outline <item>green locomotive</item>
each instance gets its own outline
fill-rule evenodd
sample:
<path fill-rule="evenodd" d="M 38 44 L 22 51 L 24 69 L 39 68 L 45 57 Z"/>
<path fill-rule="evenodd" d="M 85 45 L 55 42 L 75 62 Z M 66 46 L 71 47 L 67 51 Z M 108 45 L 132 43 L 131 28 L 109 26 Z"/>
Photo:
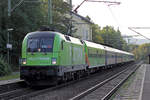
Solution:
<path fill-rule="evenodd" d="M 133 61 L 133 54 L 122 51 L 102 45 L 82 40 L 65 35 L 62 34 L 58 32 L 48 31 L 35 31 L 37 32 L 32 32 L 27 34 L 27 35 L 24 39 L 22 45 L 22 61 L 20 71 L 20 78 L 24 80 L 28 83 L 34 85 L 48 85 L 56 82 L 61 81 L 71 80 L 96 71 L 100 69 L 105 67 L 109 67 L 119 63 L 123 63 Z"/>

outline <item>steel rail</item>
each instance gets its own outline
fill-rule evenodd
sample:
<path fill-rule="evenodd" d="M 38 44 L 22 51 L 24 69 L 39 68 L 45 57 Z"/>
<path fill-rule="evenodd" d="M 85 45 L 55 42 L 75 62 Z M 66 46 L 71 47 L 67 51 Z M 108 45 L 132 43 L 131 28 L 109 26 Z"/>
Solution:
<path fill-rule="evenodd" d="M 90 88 L 85 91 L 84 91 L 81 93 L 77 95 L 72 98 L 68 99 L 71 100 L 79 100 L 91 93 L 97 89 L 103 86 L 103 85 L 116 78 L 124 72 L 130 69 L 130 67 L 122 71 L 111 77 L 107 79 L 102 82 L 101 82 L 98 84 Z M 103 96 L 102 100 L 108 100 L 108 99 L 112 94 L 112 92 L 113 92 L 117 90 L 115 89 L 119 87 L 118 86 L 120 86 L 119 84 L 116 88 L 115 87 L 111 93 L 110 91 L 104 98 Z M 142 63 L 138 63 L 138 67 L 140 64 Z M 136 70 L 132 71 L 133 72 Z M 132 64 L 132 66 L 133 66 L 133 65 Z M 128 77 L 127 76 L 127 78 L 128 78 Z M 124 82 L 124 81 L 123 80 L 123 82 Z M 123 84 L 123 83 L 122 82 L 122 84 Z"/>
<path fill-rule="evenodd" d="M 122 81 L 109 92 L 106 96 L 101 99 L 102 100 L 109 100 L 107 99 L 111 98 L 112 95 L 124 84 L 127 80 L 127 78 L 128 80 L 130 76 L 132 76 L 135 71 L 140 67 L 141 63 L 141 61 L 133 70 L 133 71 L 126 76 Z"/>

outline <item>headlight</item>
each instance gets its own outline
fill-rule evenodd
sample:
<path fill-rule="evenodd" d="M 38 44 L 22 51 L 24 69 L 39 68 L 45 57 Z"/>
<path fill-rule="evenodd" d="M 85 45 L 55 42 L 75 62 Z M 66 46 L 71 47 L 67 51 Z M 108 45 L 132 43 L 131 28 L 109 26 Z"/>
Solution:
<path fill-rule="evenodd" d="M 22 60 L 22 64 L 26 64 L 26 59 L 24 57 Z"/>
<path fill-rule="evenodd" d="M 57 62 L 56 63 L 56 58 L 52 58 L 52 64 L 56 64 Z"/>

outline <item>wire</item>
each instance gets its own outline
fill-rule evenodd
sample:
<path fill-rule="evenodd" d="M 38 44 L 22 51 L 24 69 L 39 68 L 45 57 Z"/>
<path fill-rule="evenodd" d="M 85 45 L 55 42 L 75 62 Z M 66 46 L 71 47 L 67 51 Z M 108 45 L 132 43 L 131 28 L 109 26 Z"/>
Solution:
<path fill-rule="evenodd" d="M 150 38 L 147 37 L 136 31 L 131 28 L 133 27 L 128 27 L 128 29 L 140 35 L 149 40 L 150 40 Z"/>
<path fill-rule="evenodd" d="M 23 4 L 24 0 L 20 0 L 18 4 L 16 4 L 14 8 L 13 7 L 11 11 L 12 13 L 15 9 Z"/>
<path fill-rule="evenodd" d="M 131 27 L 129 28 L 136 29 L 150 29 L 150 27 Z"/>
<path fill-rule="evenodd" d="M 110 7 L 109 5 L 108 8 L 112 16 L 116 23 L 116 25 L 117 23 L 119 28 L 120 24 L 113 12 Z"/>
<path fill-rule="evenodd" d="M 119 2 L 111 1 L 107 1 L 95 0 L 86 0 L 89 2 L 99 2 L 108 3 L 116 5 L 122 4 Z"/>

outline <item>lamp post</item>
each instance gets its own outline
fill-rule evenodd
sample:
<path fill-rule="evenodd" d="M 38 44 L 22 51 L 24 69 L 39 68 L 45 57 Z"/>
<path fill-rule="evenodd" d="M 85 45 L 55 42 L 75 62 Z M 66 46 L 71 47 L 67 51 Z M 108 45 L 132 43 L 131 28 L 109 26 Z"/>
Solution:
<path fill-rule="evenodd" d="M 49 25 L 52 24 L 52 0 L 48 0 L 48 23 Z"/>
<path fill-rule="evenodd" d="M 6 30 L 8 31 L 7 38 L 8 38 L 7 41 L 7 46 L 6 44 L 7 50 L 7 58 L 9 64 L 10 59 L 9 54 L 9 50 L 12 49 L 12 44 L 10 44 L 9 37 L 9 33 L 14 30 L 11 28 Z"/>
<path fill-rule="evenodd" d="M 8 23 L 7 36 L 7 45 L 6 43 L 7 51 L 7 59 L 8 65 L 10 63 L 9 58 L 9 53 L 10 55 L 9 50 L 10 49 L 9 46 L 10 46 L 9 41 L 9 36 L 11 29 L 9 29 L 11 21 L 11 17 L 10 19 L 11 15 L 11 0 L 8 0 Z"/>

